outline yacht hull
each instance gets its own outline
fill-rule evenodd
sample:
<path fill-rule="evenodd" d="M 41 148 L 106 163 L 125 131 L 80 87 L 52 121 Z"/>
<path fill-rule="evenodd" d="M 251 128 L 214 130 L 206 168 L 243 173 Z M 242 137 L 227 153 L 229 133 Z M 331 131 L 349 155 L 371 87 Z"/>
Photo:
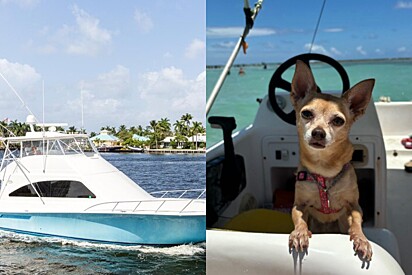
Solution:
<path fill-rule="evenodd" d="M 206 237 L 205 229 L 206 221 L 204 215 L 187 215 L 183 216 L 175 215 L 126 214 L 82 213 L 0 213 L 0 229 L 7 231 L 43 237 L 55 237 L 85 241 L 125 245 L 137 245 L 141 244 L 150 245 L 172 245 L 188 243 L 196 243 L 205 241 Z"/>

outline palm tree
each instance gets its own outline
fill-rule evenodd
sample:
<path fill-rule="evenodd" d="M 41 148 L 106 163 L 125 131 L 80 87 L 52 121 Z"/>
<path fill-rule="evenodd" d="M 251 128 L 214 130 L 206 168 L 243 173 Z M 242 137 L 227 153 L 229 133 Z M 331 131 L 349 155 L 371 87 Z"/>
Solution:
<path fill-rule="evenodd" d="M 127 140 L 132 138 L 133 133 L 130 131 L 128 131 L 127 127 L 124 125 L 120 125 L 117 134 L 116 134 L 118 138 L 122 140 L 123 142 Z"/>
<path fill-rule="evenodd" d="M 118 133 L 122 132 L 127 131 L 127 127 L 123 124 L 119 126 L 119 129 L 117 133 Z"/>
<path fill-rule="evenodd" d="M 71 126 L 65 131 L 68 133 L 77 133 L 77 130 L 75 126 Z"/>
<path fill-rule="evenodd" d="M 190 127 L 191 119 L 192 121 L 193 117 L 191 114 L 187 113 L 184 115 L 182 115 L 181 119 L 185 125 L 186 126 L 185 129 L 185 133 L 184 133 L 186 136 L 189 135 Z"/>
<path fill-rule="evenodd" d="M 138 125 L 136 134 L 142 136 L 146 135 L 145 134 L 145 131 L 141 125 Z"/>
<path fill-rule="evenodd" d="M 57 132 L 63 132 L 61 133 L 65 132 L 64 128 L 60 126 L 57 126 L 56 129 Z"/>
<path fill-rule="evenodd" d="M 158 149 L 158 143 L 157 139 L 158 135 L 158 122 L 156 120 L 152 120 L 151 122 L 150 120 L 149 126 L 150 124 L 149 129 L 153 130 L 151 132 L 155 141 L 155 148 Z"/>
<path fill-rule="evenodd" d="M 10 131 L 14 133 L 14 135 L 19 136 L 24 136 L 30 129 L 29 125 L 28 125 L 24 123 L 19 122 L 16 120 L 15 120 L 11 122 L 8 127 Z"/>
<path fill-rule="evenodd" d="M 201 122 L 194 121 L 192 125 L 192 128 L 190 130 L 192 135 L 194 135 L 196 140 L 195 141 L 196 150 L 198 149 L 197 144 L 197 134 L 202 132 L 203 127 Z"/>
<path fill-rule="evenodd" d="M 168 118 L 161 118 L 158 124 L 161 129 L 161 133 L 163 137 L 164 136 L 163 138 L 167 136 L 172 134 L 170 128 L 171 130 L 171 126 L 170 121 Z"/>
<path fill-rule="evenodd" d="M 184 122 L 181 120 L 175 120 L 177 121 L 173 124 L 175 132 L 175 135 L 179 135 L 177 134 L 183 135 L 183 134 L 185 127 Z"/>
<path fill-rule="evenodd" d="M 137 130 L 135 126 L 131 126 L 128 130 L 132 135 L 137 133 Z"/>

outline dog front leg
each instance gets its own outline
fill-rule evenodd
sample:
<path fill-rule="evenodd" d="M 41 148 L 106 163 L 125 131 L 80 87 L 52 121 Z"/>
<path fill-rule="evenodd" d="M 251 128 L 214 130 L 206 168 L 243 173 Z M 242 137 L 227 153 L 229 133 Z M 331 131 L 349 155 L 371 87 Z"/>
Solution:
<path fill-rule="evenodd" d="M 357 203 L 352 209 L 348 218 L 350 239 L 352 241 L 353 239 L 353 247 L 355 252 L 362 258 L 367 261 L 370 261 L 372 257 L 372 249 L 370 244 L 362 230 L 362 212 L 360 207 Z"/>
<path fill-rule="evenodd" d="M 309 239 L 312 235 L 311 231 L 308 230 L 307 221 L 307 214 L 303 215 L 303 207 L 296 205 L 292 209 L 292 218 L 294 225 L 294 229 L 291 233 L 289 237 L 289 248 L 298 251 L 303 251 L 308 248 L 309 243 Z"/>

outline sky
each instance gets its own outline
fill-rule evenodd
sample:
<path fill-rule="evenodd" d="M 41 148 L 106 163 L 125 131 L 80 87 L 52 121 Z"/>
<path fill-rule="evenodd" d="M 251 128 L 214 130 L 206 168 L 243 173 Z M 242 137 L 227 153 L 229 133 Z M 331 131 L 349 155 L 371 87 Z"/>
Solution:
<path fill-rule="evenodd" d="M 24 122 L 29 112 L 26 107 L 35 115 L 38 121 L 66 123 L 79 129 L 82 127 L 82 105 L 84 127 L 89 133 L 93 131 L 98 132 L 102 126 L 147 126 L 151 120 L 169 118 L 172 125 L 184 114 L 190 113 L 195 121 L 201 121 L 205 126 L 205 28 L 205 0 L 158 0 L 146 1 L 140 0 L 104 1 L 86 0 L 81 1 L 27 0 L 0 0 L 0 73 L 6 80 L 0 78 L 0 119 L 16 120 Z M 13 89 L 19 94 L 24 104 L 16 96 Z"/>
<path fill-rule="evenodd" d="M 412 1 L 403 1 L 347 0 L 343 1 L 331 0 L 326 2 L 314 43 L 312 44 L 312 38 L 324 0 L 265 0 L 261 11 L 257 16 L 254 26 L 246 40 L 249 46 L 246 55 L 239 53 L 236 63 L 282 62 L 298 54 L 307 53 L 312 46 L 312 52 L 326 54 L 338 60 L 359 59 L 394 58 L 412 57 Z M 207 0 L 206 17 L 206 65 L 220 65 L 225 64 L 244 28 L 243 0 Z M 256 1 L 250 1 L 250 6 L 254 5 Z"/>

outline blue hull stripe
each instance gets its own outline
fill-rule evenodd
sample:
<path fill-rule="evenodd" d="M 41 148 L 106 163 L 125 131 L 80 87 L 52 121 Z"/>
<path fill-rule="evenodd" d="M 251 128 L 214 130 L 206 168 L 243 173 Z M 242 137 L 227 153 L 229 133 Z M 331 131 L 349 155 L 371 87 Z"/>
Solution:
<path fill-rule="evenodd" d="M 99 214 L 41 213 L 0 213 L 0 229 L 8 231 L 36 236 L 47 237 L 54 237 L 102 243 L 126 245 L 138 245 L 142 244 L 157 245 L 174 245 L 179 244 L 204 242 L 206 239 L 206 225 L 205 216 L 171 216 L 149 215 L 121 214 Z"/>

